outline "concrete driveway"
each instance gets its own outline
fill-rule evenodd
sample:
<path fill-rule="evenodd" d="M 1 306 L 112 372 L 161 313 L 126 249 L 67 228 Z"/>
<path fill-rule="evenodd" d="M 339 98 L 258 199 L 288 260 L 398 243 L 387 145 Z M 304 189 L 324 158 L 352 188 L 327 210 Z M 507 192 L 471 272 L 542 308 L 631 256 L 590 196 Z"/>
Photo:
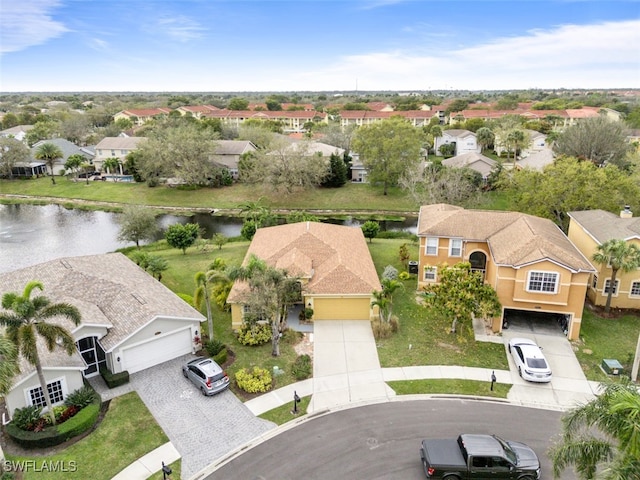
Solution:
<path fill-rule="evenodd" d="M 573 405 L 591 400 L 594 395 L 591 384 L 586 378 L 572 348 L 571 344 L 564 335 L 554 333 L 550 334 L 515 328 L 503 331 L 505 350 L 509 363 L 513 386 L 508 396 L 508 400 L 538 404 L 542 407 L 549 407 L 555 405 Z M 519 375 L 515 366 L 512 356 L 508 351 L 507 345 L 510 339 L 515 337 L 530 338 L 540 346 L 552 370 L 552 382 L 545 384 L 525 381 Z"/>
<path fill-rule="evenodd" d="M 243 403 L 229 390 L 211 397 L 204 397 L 195 386 L 182 375 L 181 365 L 196 356 L 186 355 L 131 375 L 130 382 L 182 457 L 182 478 L 189 478 L 211 463 L 249 441 L 275 427 L 273 423 L 255 417 Z"/>

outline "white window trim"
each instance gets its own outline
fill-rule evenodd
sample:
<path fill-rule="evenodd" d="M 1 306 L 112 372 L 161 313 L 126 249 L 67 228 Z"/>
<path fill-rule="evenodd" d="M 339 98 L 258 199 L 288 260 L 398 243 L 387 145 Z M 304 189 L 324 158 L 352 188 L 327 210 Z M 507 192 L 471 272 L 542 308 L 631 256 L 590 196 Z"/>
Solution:
<path fill-rule="evenodd" d="M 633 294 L 632 291 L 634 283 L 637 283 L 640 289 L 640 280 L 632 280 L 630 284 L 629 293 L 629 297 L 634 298 L 640 298 L 640 293 L 636 294 Z"/>
<path fill-rule="evenodd" d="M 55 378 L 47 381 L 47 385 L 60 381 L 63 400 L 59 402 L 53 403 L 52 406 L 63 404 L 64 400 L 68 395 L 68 390 L 66 382 L 66 376 Z M 25 405 L 28 406 L 32 406 L 33 404 L 31 397 L 31 391 L 42 386 L 40 384 L 38 381 L 38 384 L 32 386 L 24 389 Z M 46 404 L 42 407 L 44 411 L 48 410 Z"/>
<path fill-rule="evenodd" d="M 439 241 L 438 237 L 428 237 L 426 238 L 425 247 L 425 255 L 432 256 L 437 256 L 438 252 L 438 245 Z M 435 241 L 435 252 L 436 253 L 429 253 L 429 246 L 430 248 L 429 241 Z M 434 245 L 431 245 L 431 247 L 434 247 Z"/>
<path fill-rule="evenodd" d="M 427 266 L 424 267 L 423 276 L 423 280 L 426 282 L 435 283 L 437 280 L 437 267 Z M 433 279 L 429 278 L 426 278 L 426 274 L 428 271 L 433 273 Z"/>
<path fill-rule="evenodd" d="M 531 293 L 552 294 L 557 294 L 560 280 L 560 275 L 558 272 L 548 271 L 537 271 L 533 270 L 528 272 L 527 277 L 526 287 L 526 291 Z M 554 291 L 535 290 L 530 288 L 531 282 L 531 278 L 532 274 L 555 275 L 556 279 L 554 283 Z M 543 281 L 544 284 L 544 278 Z"/>
<path fill-rule="evenodd" d="M 463 251 L 463 243 L 462 239 L 457 238 L 453 238 L 449 240 L 449 256 L 452 257 L 462 257 Z M 460 244 L 459 249 L 460 253 L 456 255 L 453 254 L 454 244 L 454 242 L 459 242 Z"/>
<path fill-rule="evenodd" d="M 614 288 L 614 292 L 612 293 L 612 297 L 617 297 L 619 293 L 620 289 L 620 279 L 616 279 L 615 281 Z M 603 286 L 603 295 L 608 296 L 607 288 L 608 287 L 606 286 L 611 284 L 611 278 L 607 278 L 604 283 Z"/>

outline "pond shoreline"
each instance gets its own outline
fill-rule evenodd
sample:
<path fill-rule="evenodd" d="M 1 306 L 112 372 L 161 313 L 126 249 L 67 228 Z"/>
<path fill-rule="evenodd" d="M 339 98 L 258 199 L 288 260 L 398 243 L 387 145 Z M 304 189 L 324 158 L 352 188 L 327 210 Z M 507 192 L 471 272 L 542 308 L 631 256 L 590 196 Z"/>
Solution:
<path fill-rule="evenodd" d="M 56 204 L 64 207 L 88 210 L 98 210 L 110 212 L 120 212 L 131 204 L 115 202 L 110 202 L 68 198 L 37 196 L 14 194 L 0 194 L 0 204 L 24 204 L 39 205 Z M 303 211 L 307 213 L 323 217 L 338 218 L 348 216 L 360 219 L 391 220 L 410 218 L 417 218 L 419 212 L 395 211 L 386 211 L 374 210 L 370 211 L 356 210 L 297 209 L 271 209 L 272 213 L 284 216 L 296 211 Z M 190 215 L 195 213 L 208 214 L 215 216 L 242 217 L 242 210 L 238 208 L 230 208 L 179 207 L 159 205 L 144 205 L 147 207 L 156 210 L 158 214 L 167 213 L 178 215 Z"/>

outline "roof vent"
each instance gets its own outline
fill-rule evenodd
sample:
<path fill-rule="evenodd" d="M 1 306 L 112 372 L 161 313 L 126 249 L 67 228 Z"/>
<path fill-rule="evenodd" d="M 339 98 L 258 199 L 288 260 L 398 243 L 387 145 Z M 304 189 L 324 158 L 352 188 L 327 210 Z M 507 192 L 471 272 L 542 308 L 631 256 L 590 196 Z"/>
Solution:
<path fill-rule="evenodd" d="M 60 263 L 67 269 L 73 269 L 71 265 L 69 264 L 67 260 L 61 260 Z"/>
<path fill-rule="evenodd" d="M 629 205 L 625 205 L 623 210 L 620 213 L 620 218 L 626 219 L 634 217 L 632 212 Z"/>
<path fill-rule="evenodd" d="M 138 301 L 141 305 L 145 305 L 147 303 L 145 299 L 139 295 L 135 293 L 131 293 L 132 297 Z"/>

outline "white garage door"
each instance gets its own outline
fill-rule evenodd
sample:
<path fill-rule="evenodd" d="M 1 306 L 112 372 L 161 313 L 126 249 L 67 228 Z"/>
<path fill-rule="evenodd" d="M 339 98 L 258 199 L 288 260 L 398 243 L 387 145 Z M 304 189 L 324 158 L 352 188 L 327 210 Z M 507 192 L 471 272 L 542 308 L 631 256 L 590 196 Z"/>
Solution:
<path fill-rule="evenodd" d="M 151 339 L 144 343 L 124 349 L 123 348 L 124 369 L 131 373 L 136 372 L 192 352 L 191 329 L 186 328 L 171 333 L 161 337 Z"/>

